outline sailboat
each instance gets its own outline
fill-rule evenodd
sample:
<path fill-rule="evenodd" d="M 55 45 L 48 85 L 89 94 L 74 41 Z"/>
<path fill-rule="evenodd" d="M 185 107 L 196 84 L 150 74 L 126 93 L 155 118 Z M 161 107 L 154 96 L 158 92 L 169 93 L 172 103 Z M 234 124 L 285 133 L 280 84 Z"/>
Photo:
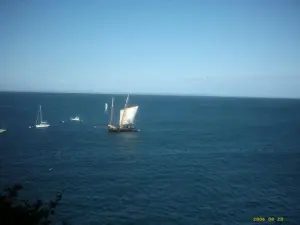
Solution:
<path fill-rule="evenodd" d="M 50 124 L 45 121 L 43 121 L 42 116 L 42 109 L 40 104 L 39 109 L 36 121 L 35 127 L 38 128 L 46 128 L 50 126 Z"/>
<path fill-rule="evenodd" d="M 2 128 L 0 130 L 0 134 L 8 132 L 7 131 L 7 130 Z"/>
<path fill-rule="evenodd" d="M 76 116 L 74 117 L 70 117 L 70 121 L 74 121 L 81 122 L 80 118 L 78 117 L 80 116 Z"/>
<path fill-rule="evenodd" d="M 129 98 L 129 94 L 128 93 L 125 104 L 124 109 L 122 109 L 120 110 L 120 114 L 119 125 L 113 125 L 113 118 L 114 102 L 114 98 L 112 98 L 111 112 L 110 119 L 108 126 L 108 131 L 111 132 L 139 132 L 140 130 L 135 128 L 134 123 L 135 118 L 137 113 L 138 107 L 139 106 L 134 106 L 128 107 Z"/>
<path fill-rule="evenodd" d="M 107 112 L 108 108 L 108 104 L 106 102 L 105 104 L 105 112 Z"/>

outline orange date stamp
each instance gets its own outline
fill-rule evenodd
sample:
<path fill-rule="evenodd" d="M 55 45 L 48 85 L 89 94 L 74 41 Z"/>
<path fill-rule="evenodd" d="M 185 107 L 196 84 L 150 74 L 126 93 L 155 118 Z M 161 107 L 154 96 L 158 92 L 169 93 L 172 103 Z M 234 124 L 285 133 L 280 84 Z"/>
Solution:
<path fill-rule="evenodd" d="M 284 222 L 284 217 L 277 217 L 269 216 L 271 217 L 256 216 L 258 217 L 253 217 L 253 220 L 251 221 L 256 222 Z"/>

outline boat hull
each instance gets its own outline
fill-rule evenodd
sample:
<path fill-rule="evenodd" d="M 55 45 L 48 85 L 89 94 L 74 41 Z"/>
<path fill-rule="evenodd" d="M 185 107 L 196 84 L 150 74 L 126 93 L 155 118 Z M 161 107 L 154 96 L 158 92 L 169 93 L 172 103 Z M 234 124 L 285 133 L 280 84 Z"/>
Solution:
<path fill-rule="evenodd" d="M 37 128 L 47 128 L 51 125 L 47 124 L 38 124 L 34 126 Z"/>
<path fill-rule="evenodd" d="M 114 132 L 118 133 L 123 132 L 139 132 L 140 130 L 133 127 L 122 127 L 108 126 L 108 132 Z"/>
<path fill-rule="evenodd" d="M 79 122 L 81 122 L 81 119 L 77 116 L 75 117 L 70 117 L 70 121 Z"/>
<path fill-rule="evenodd" d="M 70 121 L 78 122 L 82 122 L 81 121 L 80 119 L 70 119 Z"/>

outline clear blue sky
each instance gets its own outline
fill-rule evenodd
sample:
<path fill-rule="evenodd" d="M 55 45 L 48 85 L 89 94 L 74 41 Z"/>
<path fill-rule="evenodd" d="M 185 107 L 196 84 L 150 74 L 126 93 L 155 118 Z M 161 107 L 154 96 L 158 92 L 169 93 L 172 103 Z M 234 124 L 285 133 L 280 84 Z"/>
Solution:
<path fill-rule="evenodd" d="M 97 92 L 166 93 L 200 95 L 282 97 L 300 97 L 300 1 L 279 0 L 238 0 L 234 1 L 218 0 L 205 1 L 201 0 L 135 0 L 98 0 L 0 0 L 0 90 L 71 92 Z"/>

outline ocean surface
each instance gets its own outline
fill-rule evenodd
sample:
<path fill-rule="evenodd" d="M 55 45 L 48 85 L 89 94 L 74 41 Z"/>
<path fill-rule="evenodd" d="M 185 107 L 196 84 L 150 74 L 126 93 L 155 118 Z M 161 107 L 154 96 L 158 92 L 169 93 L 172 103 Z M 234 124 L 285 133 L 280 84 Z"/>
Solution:
<path fill-rule="evenodd" d="M 108 113 L 104 113 L 104 104 L 111 101 L 111 95 L 79 94 L 0 93 L 0 125 L 9 131 L 0 135 L 0 187 L 7 187 L 17 182 L 24 186 L 23 196 L 32 200 L 40 199 L 45 200 L 53 199 L 58 191 L 63 191 L 63 197 L 56 211 L 56 220 L 64 219 L 74 225 L 97 224 L 130 225 L 166 224 L 263 224 L 252 220 L 254 216 L 274 217 L 276 222 L 265 222 L 264 224 L 300 224 L 300 100 L 202 97 L 150 96 L 132 95 L 129 102 L 140 106 L 135 125 L 142 131 L 138 133 L 108 133 L 106 128 L 109 117 Z M 51 124 L 50 128 L 42 130 L 30 129 L 29 126 L 35 123 L 39 104 L 42 105 L 44 119 Z M 115 95 L 115 108 L 120 109 L 125 103 L 126 95 Z M 83 123 L 59 122 L 77 114 L 81 117 Z M 119 116 L 119 111 L 115 111 L 116 122 Z M 277 217 L 281 217 L 285 221 L 277 222 Z"/>

